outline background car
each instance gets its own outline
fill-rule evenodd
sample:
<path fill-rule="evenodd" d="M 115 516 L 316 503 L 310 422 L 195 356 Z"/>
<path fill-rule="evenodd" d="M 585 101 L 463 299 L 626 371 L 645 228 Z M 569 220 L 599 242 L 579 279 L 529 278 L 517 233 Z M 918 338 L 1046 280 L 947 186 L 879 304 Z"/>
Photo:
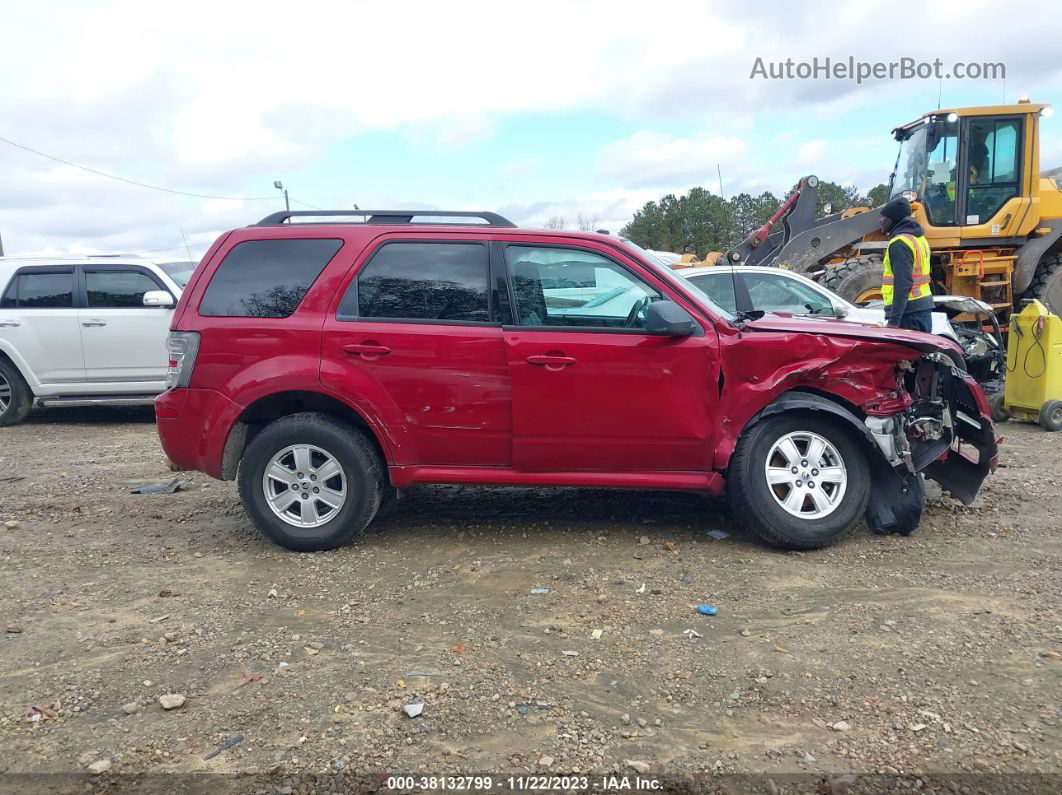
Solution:
<path fill-rule="evenodd" d="M 182 292 L 181 270 L 175 276 L 155 262 L 135 257 L 87 257 L 71 258 L 0 258 L 0 427 L 22 421 L 36 400 L 43 405 L 83 405 L 100 404 L 147 405 L 166 388 L 167 357 L 165 344 L 172 313 Z"/>
<path fill-rule="evenodd" d="M 853 322 L 873 324 L 885 324 L 884 306 L 861 307 L 847 301 L 821 285 L 803 276 L 784 269 L 752 266 L 709 267 L 685 269 L 677 271 L 722 306 L 732 312 L 736 311 L 735 280 L 742 280 L 753 302 L 753 309 L 768 312 L 782 312 L 799 315 L 831 316 Z M 958 341 L 957 335 L 944 312 L 933 312 L 932 332 Z"/>

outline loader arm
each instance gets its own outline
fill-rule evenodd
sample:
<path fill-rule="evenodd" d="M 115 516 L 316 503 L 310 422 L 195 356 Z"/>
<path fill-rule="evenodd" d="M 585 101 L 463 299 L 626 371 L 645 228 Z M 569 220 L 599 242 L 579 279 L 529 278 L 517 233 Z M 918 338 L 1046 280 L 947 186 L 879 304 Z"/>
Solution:
<path fill-rule="evenodd" d="M 873 212 L 859 213 L 844 219 L 841 213 L 835 213 L 819 219 L 815 219 L 818 179 L 813 175 L 802 178 L 796 190 L 779 208 L 764 225 L 752 232 L 742 243 L 726 252 L 727 264 L 782 266 L 799 273 L 814 271 L 819 262 L 878 228 L 878 215 Z"/>

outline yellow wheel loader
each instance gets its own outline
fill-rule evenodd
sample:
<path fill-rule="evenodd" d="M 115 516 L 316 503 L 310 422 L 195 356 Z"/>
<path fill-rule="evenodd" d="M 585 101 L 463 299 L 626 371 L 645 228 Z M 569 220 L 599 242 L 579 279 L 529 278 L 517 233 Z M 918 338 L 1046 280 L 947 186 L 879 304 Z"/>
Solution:
<path fill-rule="evenodd" d="M 911 202 L 914 217 L 921 225 L 932 250 L 933 293 L 974 297 L 990 305 L 1003 324 L 1025 298 L 1035 298 L 1062 315 L 1062 168 L 1040 174 L 1039 122 L 1051 112 L 1050 106 L 1021 100 L 1018 104 L 936 110 L 892 131 L 900 147 L 887 196 L 905 195 Z M 770 220 L 724 256 L 727 263 L 774 265 L 810 275 L 852 302 L 881 298 L 882 259 L 887 240 L 878 229 L 879 212 L 865 206 L 815 219 L 817 177 L 803 177 L 797 188 Z"/>

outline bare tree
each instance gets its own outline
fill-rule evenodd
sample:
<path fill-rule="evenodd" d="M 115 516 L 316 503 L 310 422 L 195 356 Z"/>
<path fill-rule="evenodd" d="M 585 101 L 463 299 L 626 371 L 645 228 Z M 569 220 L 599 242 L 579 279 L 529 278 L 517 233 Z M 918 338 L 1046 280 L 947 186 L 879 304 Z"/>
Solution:
<path fill-rule="evenodd" d="M 554 230 L 564 230 L 566 227 L 566 219 L 561 215 L 556 215 L 548 218 L 543 228 Z"/>
<path fill-rule="evenodd" d="M 577 216 L 577 224 L 580 231 L 585 232 L 595 231 L 601 215 L 597 212 L 590 214 L 586 214 L 579 212 Z"/>

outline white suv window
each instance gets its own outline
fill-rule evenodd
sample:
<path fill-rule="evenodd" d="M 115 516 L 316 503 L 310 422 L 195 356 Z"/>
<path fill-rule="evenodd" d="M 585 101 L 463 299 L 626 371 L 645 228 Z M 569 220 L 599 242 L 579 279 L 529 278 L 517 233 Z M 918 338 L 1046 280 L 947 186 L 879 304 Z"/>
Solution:
<path fill-rule="evenodd" d="M 87 303 L 90 308 L 125 308 L 130 307 L 143 308 L 144 293 L 163 289 L 152 278 L 142 271 L 133 269 L 127 270 L 108 269 L 104 270 L 92 270 L 86 269 L 85 274 L 87 297 Z"/>
<path fill-rule="evenodd" d="M 0 302 L 0 308 L 10 309 L 59 308 L 73 308 L 74 280 L 72 267 L 63 270 L 47 269 L 23 270 L 15 276 L 6 289 Z"/>

